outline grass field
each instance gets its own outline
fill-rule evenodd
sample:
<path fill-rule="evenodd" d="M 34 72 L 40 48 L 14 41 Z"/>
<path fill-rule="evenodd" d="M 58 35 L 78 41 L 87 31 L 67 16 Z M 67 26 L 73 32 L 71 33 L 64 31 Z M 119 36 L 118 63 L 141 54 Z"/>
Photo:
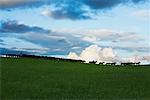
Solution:
<path fill-rule="evenodd" d="M 129 66 L 124 67 L 118 66 L 108 66 L 89 64 L 85 64 L 69 62 L 52 60 L 37 59 L 25 58 L 0 58 L 0 74 L 1 86 L 0 90 L 1 96 L 1 100 L 150 100 L 150 67 L 144 66 L 135 66 L 137 67 Z"/>

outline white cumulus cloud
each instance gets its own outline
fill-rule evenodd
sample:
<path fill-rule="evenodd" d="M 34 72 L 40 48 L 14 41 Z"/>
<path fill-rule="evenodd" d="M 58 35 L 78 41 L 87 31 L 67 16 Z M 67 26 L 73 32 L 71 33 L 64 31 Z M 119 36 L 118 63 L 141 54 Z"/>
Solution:
<path fill-rule="evenodd" d="M 97 61 L 97 63 L 104 61 L 107 62 L 113 62 L 117 60 L 117 57 L 112 48 L 102 48 L 96 45 L 92 45 L 84 49 L 81 53 L 82 54 L 77 55 L 76 53 L 70 52 L 68 56 L 69 59 L 78 59 L 83 60 L 87 63 L 89 63 L 91 61 Z"/>
<path fill-rule="evenodd" d="M 70 52 L 67 58 L 69 59 L 73 59 L 78 60 L 80 59 L 78 55 L 76 53 L 72 52 Z"/>
<path fill-rule="evenodd" d="M 96 45 L 92 45 L 86 48 L 86 49 L 81 52 L 80 57 L 81 60 L 85 60 L 88 64 L 89 61 L 99 61 L 101 57 L 101 48 Z"/>

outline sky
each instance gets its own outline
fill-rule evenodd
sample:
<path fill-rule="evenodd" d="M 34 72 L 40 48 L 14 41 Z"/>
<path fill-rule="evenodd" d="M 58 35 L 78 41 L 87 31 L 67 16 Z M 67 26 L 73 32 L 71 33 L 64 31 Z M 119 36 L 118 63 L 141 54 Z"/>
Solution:
<path fill-rule="evenodd" d="M 65 57 L 72 52 L 74 52 L 73 55 L 82 56 L 83 51 L 92 46 L 96 49 L 101 48 L 105 50 L 105 48 L 111 48 L 116 55 L 122 58 L 128 58 L 136 55 L 137 56 L 143 57 L 149 61 L 150 57 L 150 0 L 0 0 L 0 48 L 18 51 L 26 51 L 32 54 L 55 56 Z M 111 51 L 110 49 L 106 51 Z"/>

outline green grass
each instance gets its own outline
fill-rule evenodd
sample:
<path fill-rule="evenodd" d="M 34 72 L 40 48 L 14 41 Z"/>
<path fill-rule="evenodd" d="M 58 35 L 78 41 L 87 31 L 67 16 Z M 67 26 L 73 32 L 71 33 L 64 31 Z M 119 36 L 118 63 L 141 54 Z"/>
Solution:
<path fill-rule="evenodd" d="M 23 58 L 0 58 L 0 70 L 1 74 L 0 78 L 1 82 L 1 100 L 150 100 L 150 67 L 140 66 L 135 67 L 131 66 L 122 67 L 120 66 L 108 66 L 89 64 L 85 64 L 69 62 L 52 60 L 37 59 Z"/>

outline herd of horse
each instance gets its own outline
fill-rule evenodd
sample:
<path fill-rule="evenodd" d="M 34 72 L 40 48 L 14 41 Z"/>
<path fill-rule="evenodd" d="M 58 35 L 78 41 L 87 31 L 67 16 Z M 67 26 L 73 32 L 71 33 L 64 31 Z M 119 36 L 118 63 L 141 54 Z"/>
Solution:
<path fill-rule="evenodd" d="M 97 61 L 90 61 L 89 63 L 93 64 L 106 65 L 116 65 L 118 63 L 114 62 L 108 62 L 104 63 L 106 62 L 101 62 L 97 63 Z M 125 65 L 140 65 L 140 62 L 122 62 L 119 64 L 124 66 Z"/>
<path fill-rule="evenodd" d="M 40 58 L 45 59 L 49 59 L 53 60 L 51 59 L 59 61 L 61 61 L 59 60 L 64 61 L 77 62 L 81 63 L 85 63 L 85 61 L 81 60 L 66 59 L 64 58 L 51 57 L 45 56 L 32 55 L 20 54 L 21 55 L 13 54 L 5 54 L 2 56 L 0 57 L 6 57 L 21 58 Z M 117 65 L 117 63 L 115 62 L 99 62 L 99 63 L 96 61 L 90 61 L 89 64 L 93 64 L 106 65 Z M 119 64 L 123 66 L 128 65 L 140 65 L 140 62 L 122 62 Z"/>

